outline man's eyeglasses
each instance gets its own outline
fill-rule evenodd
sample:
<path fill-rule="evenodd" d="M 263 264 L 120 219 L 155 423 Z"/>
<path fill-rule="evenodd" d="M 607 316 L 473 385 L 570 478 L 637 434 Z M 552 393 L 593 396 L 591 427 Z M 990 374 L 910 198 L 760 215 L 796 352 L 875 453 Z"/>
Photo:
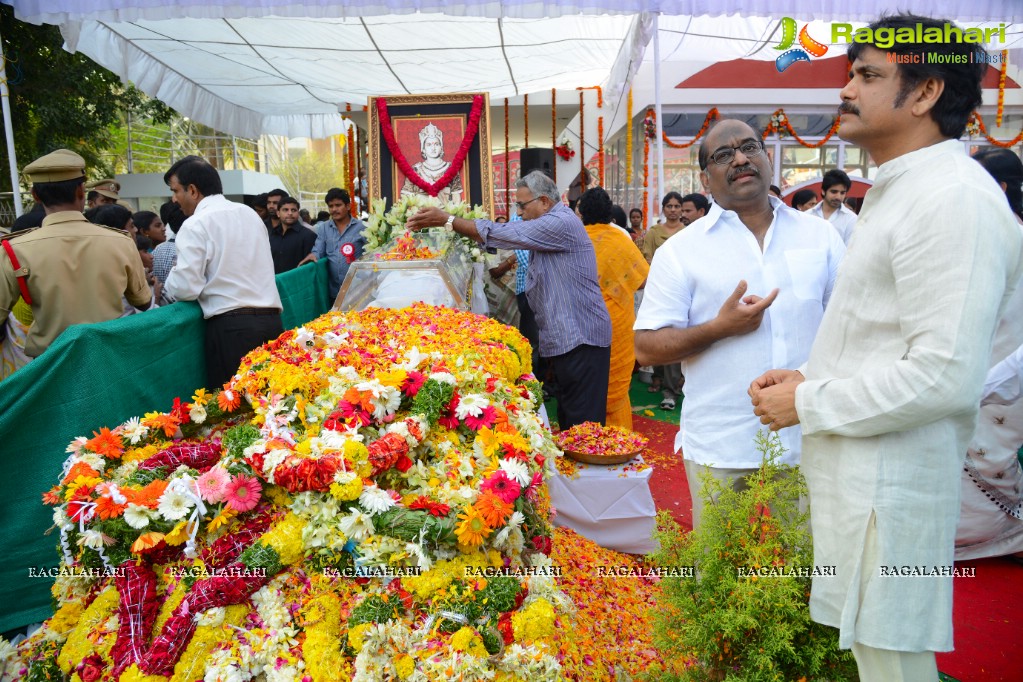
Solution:
<path fill-rule="evenodd" d="M 533 199 L 523 202 L 514 202 L 520 212 L 524 210 L 525 206 L 539 199 L 541 197 L 534 197 Z"/>
<path fill-rule="evenodd" d="M 748 140 L 735 148 L 729 147 L 720 149 L 712 153 L 709 158 L 716 164 L 723 165 L 731 163 L 735 156 L 735 150 L 741 151 L 745 157 L 754 157 L 762 153 L 764 149 L 758 141 Z"/>

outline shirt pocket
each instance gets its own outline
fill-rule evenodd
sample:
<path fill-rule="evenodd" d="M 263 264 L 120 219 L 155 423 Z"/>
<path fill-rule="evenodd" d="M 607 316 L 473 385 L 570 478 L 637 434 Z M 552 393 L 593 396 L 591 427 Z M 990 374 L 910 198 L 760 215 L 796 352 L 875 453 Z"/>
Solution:
<path fill-rule="evenodd" d="M 789 274 L 792 291 L 797 298 L 805 300 L 822 300 L 828 276 L 826 251 L 819 249 L 792 249 L 785 252 L 785 259 Z"/>

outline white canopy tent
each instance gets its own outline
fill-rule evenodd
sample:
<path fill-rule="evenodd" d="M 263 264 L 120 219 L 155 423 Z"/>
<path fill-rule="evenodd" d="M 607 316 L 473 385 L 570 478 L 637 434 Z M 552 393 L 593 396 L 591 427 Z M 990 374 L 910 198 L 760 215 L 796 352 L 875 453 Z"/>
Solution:
<path fill-rule="evenodd" d="M 605 133 L 610 136 L 625 123 L 625 94 L 644 61 L 655 74 L 645 79 L 636 109 L 660 98 L 662 87 L 655 87 L 658 68 L 669 70 L 674 83 L 715 62 L 740 58 L 774 60 L 780 19 L 788 15 L 798 20 L 868 22 L 884 12 L 905 11 L 952 18 L 961 23 L 1003 22 L 1009 25 L 1006 47 L 1015 51 L 1010 60 L 1015 65 L 1023 39 L 1013 23 L 1023 19 L 1023 2 L 1014 0 L 867 0 L 854 7 L 829 0 L 600 0 L 472 2 L 451 0 L 238 0 L 222 3 L 197 0 L 1 0 L 14 6 L 16 16 L 26 22 L 59 24 L 68 50 L 79 51 L 188 117 L 222 131 L 241 136 L 268 134 L 320 138 L 343 132 L 346 104 L 359 111 L 369 95 L 487 90 L 493 99 L 600 84 L 605 96 Z M 588 116 L 585 153 L 595 152 L 595 116 Z M 566 133 L 578 137 L 578 121 L 571 122 Z M 827 41 L 827 29 L 816 34 Z M 659 41 L 660 55 L 651 53 Z"/>

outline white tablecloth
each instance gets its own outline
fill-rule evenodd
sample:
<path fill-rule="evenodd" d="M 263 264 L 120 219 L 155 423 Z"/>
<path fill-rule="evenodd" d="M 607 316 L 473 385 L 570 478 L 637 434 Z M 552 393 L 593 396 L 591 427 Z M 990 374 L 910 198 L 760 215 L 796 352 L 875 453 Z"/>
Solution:
<path fill-rule="evenodd" d="M 554 519 L 555 525 L 570 528 L 600 545 L 617 551 L 636 554 L 646 554 L 656 550 L 658 546 L 651 536 L 655 526 L 656 509 L 649 487 L 649 479 L 654 469 L 648 467 L 641 471 L 625 470 L 625 465 L 611 466 L 577 464 L 580 473 L 577 478 L 569 478 L 554 470 L 548 482 L 550 496 L 557 513 Z M 633 462 L 642 462 L 641 456 Z"/>

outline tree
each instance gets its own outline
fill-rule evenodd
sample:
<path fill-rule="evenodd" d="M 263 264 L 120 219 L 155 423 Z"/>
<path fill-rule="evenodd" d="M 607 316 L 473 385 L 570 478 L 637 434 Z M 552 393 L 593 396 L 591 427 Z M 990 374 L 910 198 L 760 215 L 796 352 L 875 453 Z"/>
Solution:
<path fill-rule="evenodd" d="M 173 110 L 157 100 L 151 99 L 132 85 L 122 83 L 118 77 L 81 54 L 72 54 L 63 49 L 63 40 L 57 27 L 48 25 L 38 26 L 15 20 L 11 6 L 0 4 L 0 29 L 2 33 L 17 158 L 21 167 L 42 155 L 59 148 L 68 148 L 78 153 L 86 160 L 88 176 L 95 178 L 109 176 L 114 172 L 102 154 L 114 144 L 112 132 L 129 110 L 136 117 L 166 122 L 174 115 Z M 7 173 L 0 173 L 0 190 L 11 191 L 10 180 Z M 3 168 L 7 168 L 7 148 L 3 144 L 0 159 Z"/>

